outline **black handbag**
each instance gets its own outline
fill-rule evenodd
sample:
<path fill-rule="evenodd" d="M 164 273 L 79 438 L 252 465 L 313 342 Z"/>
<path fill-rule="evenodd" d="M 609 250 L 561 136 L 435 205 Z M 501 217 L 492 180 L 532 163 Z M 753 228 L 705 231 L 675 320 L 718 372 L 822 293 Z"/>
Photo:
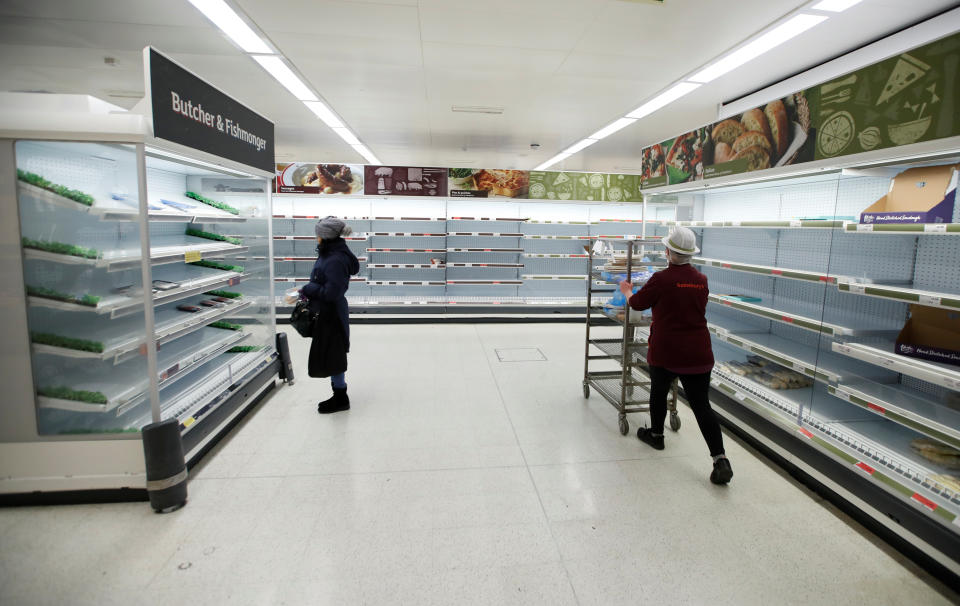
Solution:
<path fill-rule="evenodd" d="M 312 337 L 317 314 L 311 312 L 309 308 L 309 301 L 298 300 L 290 316 L 290 323 L 297 332 L 303 337 L 308 338 Z"/>

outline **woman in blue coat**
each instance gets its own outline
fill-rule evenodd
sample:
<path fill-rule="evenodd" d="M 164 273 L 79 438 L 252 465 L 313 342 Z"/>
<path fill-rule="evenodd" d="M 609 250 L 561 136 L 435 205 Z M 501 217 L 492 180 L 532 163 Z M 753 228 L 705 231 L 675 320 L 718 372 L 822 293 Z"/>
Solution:
<path fill-rule="evenodd" d="M 315 229 L 318 257 L 313 269 L 310 282 L 301 289 L 300 295 L 310 301 L 310 312 L 319 314 L 316 324 L 312 341 L 309 360 L 310 376 L 323 377 L 330 376 L 334 396 L 318 404 L 318 413 L 325 414 L 348 410 L 350 406 L 345 378 L 346 364 L 346 355 L 349 350 L 349 318 L 348 305 L 345 295 L 350 283 L 350 276 L 359 273 L 359 262 L 342 237 L 352 233 L 352 229 L 336 217 L 329 216 L 317 222 Z"/>

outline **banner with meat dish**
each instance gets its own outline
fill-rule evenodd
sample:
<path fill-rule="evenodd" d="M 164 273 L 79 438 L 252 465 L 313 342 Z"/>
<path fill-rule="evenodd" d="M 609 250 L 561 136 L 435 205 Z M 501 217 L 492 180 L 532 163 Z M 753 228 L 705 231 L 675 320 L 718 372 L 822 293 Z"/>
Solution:
<path fill-rule="evenodd" d="M 364 170 L 365 183 L 363 192 L 367 195 L 429 196 L 436 196 L 443 197 L 447 195 L 447 168 L 384 166 L 365 165 Z"/>
<path fill-rule="evenodd" d="M 274 193 L 300 193 L 330 195 L 334 194 L 347 195 L 362 195 L 364 191 L 364 165 L 301 163 L 276 164 L 276 176 L 274 182 Z"/>

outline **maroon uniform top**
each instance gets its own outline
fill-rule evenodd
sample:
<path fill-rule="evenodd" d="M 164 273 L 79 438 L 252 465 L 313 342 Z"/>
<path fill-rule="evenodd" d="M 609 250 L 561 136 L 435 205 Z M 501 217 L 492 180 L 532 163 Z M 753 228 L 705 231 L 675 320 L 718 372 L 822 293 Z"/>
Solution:
<path fill-rule="evenodd" d="M 707 277 L 690 265 L 672 265 L 654 274 L 642 288 L 630 297 L 629 304 L 635 310 L 653 309 L 647 360 L 651 366 L 663 367 L 678 374 L 698 374 L 710 371 L 714 363 L 710 335 L 705 317 L 705 312 L 709 293 Z"/>

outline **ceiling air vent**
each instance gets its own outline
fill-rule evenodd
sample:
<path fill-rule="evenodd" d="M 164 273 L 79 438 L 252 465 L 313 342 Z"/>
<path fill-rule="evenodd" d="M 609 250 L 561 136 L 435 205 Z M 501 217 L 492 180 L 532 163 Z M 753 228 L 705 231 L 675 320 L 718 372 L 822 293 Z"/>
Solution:
<path fill-rule="evenodd" d="M 450 107 L 453 112 L 466 113 L 473 113 L 492 114 L 499 115 L 504 113 L 504 107 L 500 106 L 466 106 L 454 105 Z"/>

